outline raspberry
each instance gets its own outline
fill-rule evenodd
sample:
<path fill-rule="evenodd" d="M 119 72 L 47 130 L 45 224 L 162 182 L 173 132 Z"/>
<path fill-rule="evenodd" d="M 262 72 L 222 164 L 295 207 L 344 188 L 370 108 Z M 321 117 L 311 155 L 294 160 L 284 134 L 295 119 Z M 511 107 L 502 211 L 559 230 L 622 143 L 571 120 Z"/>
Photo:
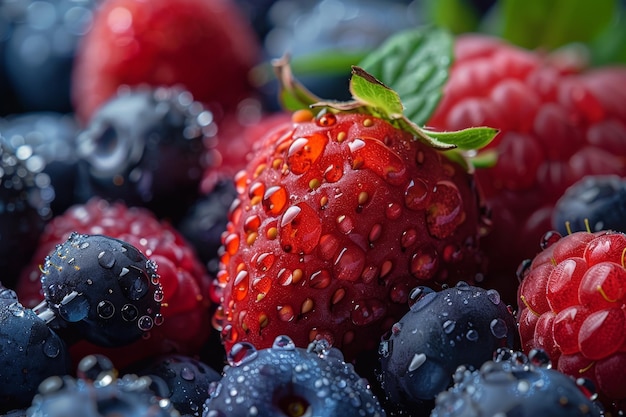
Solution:
<path fill-rule="evenodd" d="M 553 207 L 566 188 L 586 175 L 616 174 L 626 176 L 626 112 L 622 104 L 626 96 L 626 68 L 603 68 L 585 71 L 578 66 L 553 57 L 515 47 L 495 38 L 479 35 L 464 35 L 457 38 L 455 46 L 456 59 L 441 102 L 428 124 L 438 129 L 451 130 L 481 125 L 496 127 L 502 133 L 485 149 L 498 150 L 498 160 L 494 167 L 477 170 L 476 176 L 493 214 L 493 232 L 483 240 L 490 262 L 486 286 L 496 288 L 508 301 L 514 299 L 517 282 L 512 278 L 519 262 L 536 254 L 535 242 L 549 229 Z M 516 239 L 510 239 L 511 230 L 516 230 Z"/>
<path fill-rule="evenodd" d="M 626 344 L 626 272 L 625 268 L 626 236 L 622 232 L 602 231 L 594 233 L 578 232 L 564 236 L 545 248 L 533 261 L 525 272 L 519 290 L 519 329 L 524 349 L 528 351 L 534 348 L 545 349 L 558 369 L 575 377 L 582 376 L 589 378 L 597 387 L 600 397 L 609 409 L 616 403 L 626 400 L 626 391 L 622 374 Z"/>

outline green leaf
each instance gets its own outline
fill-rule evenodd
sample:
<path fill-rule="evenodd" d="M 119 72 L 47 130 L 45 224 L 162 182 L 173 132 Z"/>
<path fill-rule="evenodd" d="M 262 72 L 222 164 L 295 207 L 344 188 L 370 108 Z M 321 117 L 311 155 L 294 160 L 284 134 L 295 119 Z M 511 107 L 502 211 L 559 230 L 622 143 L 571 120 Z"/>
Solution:
<path fill-rule="evenodd" d="M 350 91 L 355 99 L 362 102 L 378 111 L 383 113 L 389 119 L 396 119 L 402 116 L 403 110 L 403 105 L 398 94 L 394 91 L 369 74 L 359 67 L 352 66 L 352 76 L 350 80 Z"/>
<path fill-rule="evenodd" d="M 490 143 L 495 137 L 500 130 L 488 127 L 473 127 L 457 131 L 435 132 L 436 131 L 422 130 L 427 135 L 435 139 L 439 142 L 452 145 L 456 145 L 459 149 L 464 150 L 480 149 Z"/>
<path fill-rule="evenodd" d="M 320 101 L 320 98 L 315 95 L 311 92 L 294 77 L 291 69 L 289 56 L 282 56 L 284 57 L 272 61 L 272 66 L 279 83 L 278 99 L 282 107 L 285 111 L 293 111 L 308 108 L 313 104 Z"/>
<path fill-rule="evenodd" d="M 478 13 L 472 2 L 468 0 L 423 0 L 423 11 L 433 23 L 440 27 L 448 29 L 451 33 L 458 34 L 468 32 L 476 31 L 478 27 L 479 19 Z"/>
<path fill-rule="evenodd" d="M 400 97 L 404 106 L 404 113 L 414 124 L 421 125 L 426 123 L 440 101 L 442 94 L 442 89 L 448 78 L 449 70 L 453 57 L 453 38 L 446 30 L 438 28 L 414 29 L 401 32 L 393 36 L 359 63 L 359 66 L 396 92 Z"/>
<path fill-rule="evenodd" d="M 520 46 L 527 48 L 544 48 L 550 50 L 555 49 L 566 44 L 575 42 L 588 43 L 603 31 L 612 21 L 618 9 L 618 0 L 502 0 L 498 8 L 500 24 L 502 29 L 502 37 Z"/>

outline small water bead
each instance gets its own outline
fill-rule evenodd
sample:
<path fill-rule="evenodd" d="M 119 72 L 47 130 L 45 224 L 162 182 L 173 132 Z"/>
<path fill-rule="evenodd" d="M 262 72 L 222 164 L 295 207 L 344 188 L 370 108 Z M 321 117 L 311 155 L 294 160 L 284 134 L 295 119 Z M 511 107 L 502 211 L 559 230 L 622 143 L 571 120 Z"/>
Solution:
<path fill-rule="evenodd" d="M 83 296 L 79 296 L 75 291 L 63 299 L 58 308 L 58 313 L 60 317 L 69 322 L 78 322 L 84 319 L 88 316 L 90 308 L 89 300 Z"/>
<path fill-rule="evenodd" d="M 443 329 L 444 333 L 449 334 L 453 332 L 455 328 L 456 324 L 456 322 L 452 320 L 446 320 L 443 324 Z"/>
<path fill-rule="evenodd" d="M 423 286 L 419 286 L 412 289 L 409 293 L 409 298 L 408 302 L 411 309 L 418 303 L 422 301 L 427 295 L 435 293 L 433 292 L 435 291 L 431 288 Z"/>
<path fill-rule="evenodd" d="M 128 322 L 133 321 L 137 319 L 139 314 L 137 309 L 134 305 L 130 304 L 125 304 L 121 309 L 121 314 L 123 319 Z"/>
<path fill-rule="evenodd" d="M 310 275 L 309 281 L 309 286 L 316 289 L 323 289 L 329 286 L 332 280 L 330 273 L 326 270 L 320 270 Z"/>
<path fill-rule="evenodd" d="M 138 319 L 137 324 L 138 328 L 143 331 L 146 332 L 152 329 L 154 325 L 154 322 L 152 317 L 145 315 Z"/>
<path fill-rule="evenodd" d="M 392 202 L 388 204 L 385 210 L 385 214 L 388 219 L 391 220 L 396 220 L 400 218 L 402 216 L 403 212 L 402 206 L 400 204 Z"/>
<path fill-rule="evenodd" d="M 467 339 L 468 340 L 474 342 L 478 340 L 479 336 L 478 332 L 474 329 L 469 329 L 471 330 L 468 330 L 465 336 Z"/>
<path fill-rule="evenodd" d="M 299 175 L 305 173 L 317 160 L 324 150 L 328 141 L 327 136 L 320 134 L 313 134 L 306 138 L 298 138 L 293 141 L 287 153 L 287 162 L 292 173 Z"/>
<path fill-rule="evenodd" d="M 345 234 L 347 234 L 351 233 L 354 229 L 354 223 L 351 217 L 346 215 L 339 215 L 336 219 L 337 227 L 338 225 L 338 230 Z"/>
<path fill-rule="evenodd" d="M 418 235 L 417 230 L 411 228 L 406 230 L 402 233 L 401 240 L 401 248 L 406 249 L 411 246 L 417 241 L 419 236 Z"/>
<path fill-rule="evenodd" d="M 499 338 L 504 338 L 507 336 L 508 332 L 508 327 L 506 323 L 503 319 L 499 318 L 495 318 L 497 319 L 493 319 L 490 323 L 490 330 L 494 337 Z"/>
<path fill-rule="evenodd" d="M 532 349 L 528 354 L 528 358 L 530 362 L 534 366 L 544 368 L 551 368 L 552 365 L 551 360 L 548 354 L 545 350 L 541 349 Z"/>
<path fill-rule="evenodd" d="M 357 245 L 351 245 L 341 249 L 334 262 L 334 271 L 337 279 L 351 281 L 353 282 L 358 280 L 365 266 L 365 253 Z"/>
<path fill-rule="evenodd" d="M 430 201 L 430 196 L 431 196 L 429 187 L 424 180 L 417 178 L 411 180 L 404 193 L 405 199 L 405 204 L 408 208 L 412 210 L 419 211 L 423 210 L 427 208 Z"/>
<path fill-rule="evenodd" d="M 443 239 L 449 236 L 456 230 L 457 226 L 465 220 L 465 212 L 463 208 L 463 200 L 459 190 L 453 182 L 449 181 L 438 181 L 435 187 L 427 212 L 426 218 L 427 228 L 430 235 L 436 238 Z"/>
<path fill-rule="evenodd" d="M 193 381 L 196 379 L 196 375 L 192 368 L 186 366 L 181 369 L 180 374 L 180 375 L 183 380 L 189 381 Z"/>
<path fill-rule="evenodd" d="M 290 350 L 295 350 L 296 346 L 292 339 L 288 336 L 284 335 L 280 335 L 275 338 L 275 339 L 273 343 L 272 348 L 287 350 L 292 351 Z"/>
<path fill-rule="evenodd" d="M 103 319 L 107 319 L 112 318 L 115 312 L 115 306 L 111 302 L 107 300 L 104 300 L 99 302 L 96 308 L 96 311 L 99 317 Z"/>
<path fill-rule="evenodd" d="M 235 367 L 248 363 L 252 361 L 258 356 L 258 352 L 255 347 L 251 344 L 247 342 L 239 342 L 232 346 L 230 351 L 227 356 L 227 361 L 230 366 Z"/>
<path fill-rule="evenodd" d="M 495 305 L 499 305 L 501 303 L 501 299 L 500 295 L 498 291 L 493 289 L 489 289 L 486 294 L 488 299 Z"/>
<path fill-rule="evenodd" d="M 405 164 L 401 157 L 379 140 L 367 138 L 356 139 L 349 144 L 349 148 L 352 153 L 354 160 L 353 165 L 356 164 L 362 169 L 367 168 L 389 184 L 396 185 L 402 184 L 406 181 L 407 172 Z"/>
<path fill-rule="evenodd" d="M 291 206 L 285 211 L 281 220 L 279 234 L 282 247 L 285 252 L 300 253 L 309 254 L 318 247 L 322 230 L 322 225 L 320 217 L 314 209 L 306 203 L 302 202 L 297 205 Z"/>
<path fill-rule="evenodd" d="M 324 179 L 328 182 L 333 183 L 338 181 L 342 178 L 343 174 L 343 165 L 339 162 L 328 165 L 324 172 L 323 171 Z"/>
<path fill-rule="evenodd" d="M 239 235 L 235 233 L 231 233 L 225 237 L 224 242 L 224 246 L 226 250 L 226 252 L 230 254 L 231 255 L 235 255 L 237 252 L 239 248 L 240 240 Z"/>
<path fill-rule="evenodd" d="M 115 258 L 114 254 L 108 251 L 103 251 L 98 254 L 98 263 L 103 267 L 108 269 L 112 268 L 115 264 Z"/>
<path fill-rule="evenodd" d="M 422 280 L 428 280 L 434 277 L 439 265 L 439 258 L 436 249 L 431 247 L 427 247 L 417 251 L 411 258 L 410 263 L 410 273 L 416 278 Z"/>
<path fill-rule="evenodd" d="M 150 291 L 150 282 L 144 271 L 135 267 L 131 267 L 128 273 L 118 279 L 122 292 L 129 300 L 137 301 L 144 297 Z"/>
<path fill-rule="evenodd" d="M 543 251 L 557 242 L 562 238 L 562 236 L 559 232 L 555 231 L 548 231 L 541 237 L 540 242 L 540 247 Z"/>
<path fill-rule="evenodd" d="M 328 112 L 320 112 L 316 118 L 315 122 L 318 126 L 323 127 L 329 127 L 335 125 L 337 121 L 337 117 L 333 114 Z"/>
<path fill-rule="evenodd" d="M 232 295 L 235 300 L 239 301 L 243 300 L 247 296 L 249 287 L 249 275 L 247 271 L 241 269 L 238 273 L 233 282 L 233 288 Z"/>
<path fill-rule="evenodd" d="M 365 326 L 383 317 L 386 313 L 386 306 L 380 301 L 376 299 L 371 299 L 367 300 L 362 300 L 356 301 L 353 309 L 350 314 L 351 319 L 353 323 L 358 326 Z"/>
<path fill-rule="evenodd" d="M 248 217 L 247 217 L 244 222 L 244 231 L 247 233 L 257 232 L 261 224 L 261 218 L 257 215 L 252 215 Z"/>
<path fill-rule="evenodd" d="M 260 254 L 256 259 L 256 265 L 259 270 L 263 272 L 264 272 L 271 268 L 274 263 L 275 259 L 275 255 L 271 253 L 267 252 Z"/>
<path fill-rule="evenodd" d="M 423 353 L 416 353 L 411 360 L 411 361 L 408 367 L 408 372 L 412 372 L 416 370 L 424 364 L 427 360 L 427 356 Z"/>
<path fill-rule="evenodd" d="M 277 215 L 282 213 L 286 206 L 288 201 L 288 196 L 287 192 L 285 188 L 281 186 L 273 186 L 268 188 L 263 197 L 262 203 L 265 210 L 268 215 Z"/>
<path fill-rule="evenodd" d="M 55 338 L 51 337 L 46 339 L 42 347 L 44 355 L 50 358 L 54 358 L 58 357 L 61 351 L 61 346 L 59 340 Z"/>

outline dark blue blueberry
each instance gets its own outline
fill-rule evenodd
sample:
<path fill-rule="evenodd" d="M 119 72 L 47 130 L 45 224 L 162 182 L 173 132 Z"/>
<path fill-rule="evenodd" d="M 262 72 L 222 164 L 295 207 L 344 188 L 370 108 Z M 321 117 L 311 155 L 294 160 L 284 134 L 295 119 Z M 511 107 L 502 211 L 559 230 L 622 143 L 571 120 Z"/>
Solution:
<path fill-rule="evenodd" d="M 70 373 L 70 359 L 67 347 L 63 340 L 54 332 L 31 310 L 25 308 L 20 304 L 14 291 L 6 288 L 0 284 L 0 413 L 28 406 L 36 393 L 38 385 L 46 378 L 56 375 L 65 375 Z"/>
<path fill-rule="evenodd" d="M 36 395 L 27 411 L 30 417 L 171 417 L 180 417 L 180 413 L 174 408 L 169 400 L 159 397 L 149 388 L 151 383 L 150 378 L 129 374 L 118 377 L 118 373 L 114 368 L 100 373 L 95 380 L 78 378 L 78 379 L 69 376 L 48 378 L 42 382 Z"/>
<path fill-rule="evenodd" d="M 209 193 L 199 198 L 188 210 L 177 227 L 180 232 L 195 249 L 199 257 L 207 267 L 210 274 L 215 275 L 219 268 L 219 256 L 218 252 L 221 246 L 221 236 L 228 222 L 228 211 L 237 193 L 232 180 L 222 180 Z"/>
<path fill-rule="evenodd" d="M 599 405 L 585 394 L 584 379 L 578 380 L 551 368 L 549 361 L 539 361 L 530 359 L 519 352 L 510 351 L 484 363 L 478 370 L 472 370 L 464 366 L 458 368 L 454 376 L 454 386 L 438 395 L 431 417 L 491 417 L 495 416 L 528 417 L 548 416 L 555 417 L 598 417 L 602 415 Z"/>
<path fill-rule="evenodd" d="M 14 286 L 21 270 L 30 260 L 45 225 L 52 215 L 50 204 L 54 196 L 54 192 L 50 184 L 50 178 L 40 170 L 41 166 L 35 166 L 29 162 L 28 154 L 13 148 L 0 135 L 0 269 L 2 273 L 2 283 L 9 288 Z"/>
<path fill-rule="evenodd" d="M 42 270 L 41 283 L 45 301 L 34 310 L 53 327 L 70 340 L 83 338 L 97 345 L 111 347 L 124 345 L 133 342 L 149 332 L 155 326 L 161 323 L 160 307 L 163 294 L 154 262 L 149 260 L 136 247 L 117 239 L 99 235 L 81 235 L 73 232 L 66 241 L 55 248 L 46 258 Z"/>
<path fill-rule="evenodd" d="M 78 135 L 78 153 L 88 192 L 84 199 L 96 195 L 112 200 L 122 199 L 129 205 L 143 206 L 152 210 L 157 216 L 168 218 L 175 223 L 199 195 L 199 185 L 205 169 L 214 162 L 207 160 L 206 143 L 213 141 L 217 130 L 212 113 L 207 110 L 186 91 L 176 87 L 137 87 L 132 89 L 124 90 L 104 104 L 95 114 L 84 131 Z"/>
<path fill-rule="evenodd" d="M 75 141 L 78 129 L 75 119 L 70 115 L 51 112 L 36 112 L 12 115 L 0 120 L 0 131 L 8 142 L 33 170 L 44 173 L 49 177 L 54 195 L 50 205 L 54 215 L 63 213 L 67 208 L 77 202 L 75 195 L 78 174 Z"/>
<path fill-rule="evenodd" d="M 492 358 L 494 351 L 501 347 L 514 347 L 517 330 L 515 318 L 495 290 L 487 290 L 459 282 L 455 287 L 437 291 L 419 287 L 411 293 L 412 304 L 410 309 L 382 340 L 379 349 L 381 365 L 381 383 L 391 410 L 397 410 L 399 415 L 422 415 L 437 394 L 446 389 L 452 384 L 452 375 L 459 365 L 479 366 L 484 362 Z"/>
<path fill-rule="evenodd" d="M 574 232 L 588 230 L 592 231 L 611 230 L 626 232 L 626 179 L 618 176 L 586 176 L 568 188 L 556 203 L 552 217 L 552 226 L 563 235 Z"/>
<path fill-rule="evenodd" d="M 340 351 L 335 348 L 329 348 L 325 341 L 313 342 L 308 349 L 295 347 L 293 342 L 288 336 L 278 336 L 274 342 L 272 348 L 257 350 L 247 342 L 234 345 L 228 357 L 229 365 L 224 368 L 222 380 L 211 384 L 210 395 L 204 406 L 203 417 L 285 416 L 348 417 L 384 417 L 385 413 L 376 398 L 372 393 L 366 380 L 358 375 L 351 364 L 346 364 Z"/>
<path fill-rule="evenodd" d="M 171 354 L 159 357 L 132 373 L 142 376 L 148 376 L 152 381 L 151 387 L 156 394 L 163 398 L 167 398 L 181 414 L 198 417 L 202 416 L 202 407 L 207 398 L 210 384 L 221 379 L 221 374 L 203 362 L 190 357 L 176 354 Z"/>
<path fill-rule="evenodd" d="M 0 13 L 9 24 L 10 35 L 6 41 L 1 63 L 5 70 L 7 79 L 15 93 L 21 107 L 25 111 L 39 111 L 43 110 L 67 113 L 73 111 L 70 96 L 70 83 L 72 68 L 78 45 L 84 34 L 89 30 L 96 0 L 16 0 L 0 2 Z"/>

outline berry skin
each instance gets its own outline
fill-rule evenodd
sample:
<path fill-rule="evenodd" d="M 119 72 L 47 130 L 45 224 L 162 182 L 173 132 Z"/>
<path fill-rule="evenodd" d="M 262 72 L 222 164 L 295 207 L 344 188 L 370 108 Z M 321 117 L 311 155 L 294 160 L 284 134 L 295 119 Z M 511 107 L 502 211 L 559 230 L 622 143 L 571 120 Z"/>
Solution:
<path fill-rule="evenodd" d="M 411 309 L 393 326 L 389 335 L 382 340 L 379 350 L 381 365 L 381 381 L 390 407 L 399 410 L 397 415 L 417 415 L 417 411 L 427 408 L 427 401 L 433 400 L 438 393 L 445 390 L 452 384 L 452 375 L 459 365 L 478 367 L 491 358 L 498 348 L 514 348 L 517 332 L 517 325 L 514 317 L 495 290 L 486 290 L 460 282 L 454 287 L 436 292 L 426 287 L 417 287 L 411 294 Z"/>
<path fill-rule="evenodd" d="M 626 400 L 626 382 L 622 371 L 626 365 L 626 356 L 624 352 L 626 329 L 626 275 L 624 254 L 626 250 L 626 235 L 620 232 L 602 231 L 593 233 L 577 232 L 562 237 L 554 232 L 545 247 L 522 272 L 522 281 L 519 288 L 518 313 L 519 330 L 524 351 L 536 348 L 545 349 L 558 370 L 576 377 L 583 376 L 595 383 L 599 396 L 609 411 L 612 403 Z"/>
<path fill-rule="evenodd" d="M 437 396 L 436 405 L 430 417 L 449 417 L 474 416 L 478 417 L 505 416 L 528 417 L 536 416 L 573 417 L 600 417 L 602 414 L 599 406 L 586 395 L 586 388 L 583 381 L 579 381 L 569 376 L 550 368 L 549 361 L 543 361 L 544 352 L 531 352 L 528 357 L 518 352 L 500 350 L 494 359 L 486 362 L 478 370 L 471 370 L 464 366 L 459 367 L 454 375 L 455 385 Z"/>
<path fill-rule="evenodd" d="M 248 72 L 260 57 L 260 48 L 253 32 L 231 0 L 177 0 L 154 0 L 147 2 L 140 0 L 106 0 L 101 3 L 94 16 L 93 25 L 80 44 L 74 67 L 72 83 L 72 96 L 77 115 L 81 121 L 87 122 L 99 107 L 116 93 L 119 86 L 147 84 L 153 86 L 181 85 L 197 99 L 218 113 L 235 111 L 237 103 L 252 93 L 253 88 L 248 81 Z"/>
<path fill-rule="evenodd" d="M 27 166 L 31 166 L 36 172 L 45 174 L 48 178 L 43 177 L 39 182 L 43 184 L 49 182 L 53 192 L 50 203 L 52 215 L 60 214 L 76 202 L 78 167 L 75 140 L 79 130 L 75 120 L 71 115 L 59 113 L 42 111 L 37 112 L 14 114 L 0 120 L 0 130 L 8 143 L 22 156 Z"/>
<path fill-rule="evenodd" d="M 589 227 L 591 231 L 612 230 L 626 232 L 626 179 L 616 176 L 587 176 L 568 188 L 556 203 L 552 218 L 552 227 L 563 235 L 576 231 L 582 231 Z"/>
<path fill-rule="evenodd" d="M 38 306 L 36 312 L 52 327 L 62 332 L 73 331 L 72 336 L 87 340 L 98 345 L 108 347 L 122 346 L 136 341 L 162 322 L 160 310 L 163 293 L 154 261 L 150 261 L 138 249 L 123 241 L 102 235 L 81 235 L 74 232 L 61 244 L 56 246 L 45 259 L 42 269 L 41 284 L 45 300 L 44 305 Z"/>
<path fill-rule="evenodd" d="M 209 310 L 211 306 L 209 291 L 211 280 L 192 249 L 178 232 L 167 223 L 158 221 L 150 211 L 139 207 L 130 208 L 120 202 L 111 204 L 95 196 L 84 205 L 75 205 L 62 215 L 54 218 L 48 225 L 40 240 L 32 262 L 22 272 L 17 290 L 25 306 L 35 307 L 43 298 L 41 290 L 39 266 L 51 250 L 75 231 L 82 234 L 103 234 L 126 242 L 132 245 L 157 264 L 163 293 L 160 312 L 163 316 L 163 324 L 152 329 L 149 339 L 142 339 L 124 347 L 106 349 L 82 341 L 71 348 L 75 361 L 91 353 L 103 353 L 110 357 L 118 368 L 122 368 L 137 360 L 166 353 L 196 354 L 208 338 L 210 325 Z"/>
<path fill-rule="evenodd" d="M 38 240 L 47 222 L 51 216 L 50 204 L 55 192 L 50 185 L 49 177 L 44 173 L 36 171 L 33 165 L 26 161 L 28 154 L 20 153 L 7 142 L 4 137 L 0 136 L 0 267 L 3 285 L 9 288 L 14 288 L 21 270 L 28 262 L 34 251 Z"/>
<path fill-rule="evenodd" d="M 123 199 L 127 205 L 137 205 L 147 207 L 160 217 L 167 217 L 175 221 L 182 216 L 187 206 L 193 202 L 199 193 L 200 181 L 205 170 L 211 167 L 215 151 L 204 147 L 214 138 L 217 129 L 212 114 L 193 98 L 189 92 L 177 87 L 164 87 L 154 88 L 144 86 L 122 90 L 97 110 L 90 122 L 77 138 L 78 156 L 87 183 L 85 187 L 86 199 L 95 194 L 111 200 Z"/>
<path fill-rule="evenodd" d="M 9 410 L 26 407 L 31 401 L 37 390 L 38 385 L 46 378 L 55 375 L 63 375 L 71 373 L 69 355 L 65 342 L 52 330 L 31 310 L 23 307 L 19 302 L 15 292 L 0 285 L 0 370 L 0 413 L 4 413 Z"/>
<path fill-rule="evenodd" d="M 158 357 L 134 373 L 141 376 L 148 376 L 152 381 L 151 389 L 162 398 L 167 398 L 180 413 L 186 416 L 200 417 L 202 413 L 202 407 L 208 396 L 210 384 L 221 379 L 221 374 L 204 363 L 191 357 L 173 354 Z"/>
<path fill-rule="evenodd" d="M 156 395 L 149 388 L 151 382 L 148 377 L 142 377 L 132 374 L 127 374 L 118 378 L 118 373 L 116 369 L 103 368 L 95 378 L 74 378 L 70 376 L 56 376 L 50 377 L 43 381 L 39 387 L 39 391 L 32 401 L 32 405 L 27 410 L 27 415 L 33 417 L 100 417 L 111 416 L 128 417 L 143 416 L 166 417 L 180 417 L 180 413 L 173 406 L 170 402 Z M 78 363 L 79 374 L 84 373 L 81 369 L 94 364 L 93 356 L 85 357 L 89 364 Z M 103 363 L 99 360 L 95 364 Z M 87 370 L 88 376 L 92 373 Z"/>
<path fill-rule="evenodd" d="M 223 238 L 222 268 L 216 278 L 222 290 L 222 301 L 216 315 L 227 351 L 237 342 L 246 341 L 260 349 L 269 346 L 278 335 L 287 334 L 301 348 L 318 337 L 325 338 L 352 360 L 359 351 L 376 348 L 381 335 L 408 310 L 407 300 L 410 289 L 418 285 L 437 286 L 462 280 L 472 281 L 480 272 L 481 255 L 478 245 L 480 214 L 479 199 L 471 176 L 461 167 L 405 131 L 394 128 L 386 121 L 365 114 L 345 113 L 321 113 L 315 119 L 309 111 L 294 112 L 294 120 L 268 132 L 254 152 L 248 167 L 235 177 L 238 196 L 231 208 L 230 221 Z"/>
<path fill-rule="evenodd" d="M 376 398 L 369 389 L 368 383 L 355 372 L 353 366 L 345 362 L 342 354 L 338 349 L 329 347 L 326 341 L 317 341 L 310 344 L 307 349 L 296 347 L 293 341 L 287 336 L 278 336 L 270 348 L 258 350 L 248 343 L 239 343 L 234 346 L 228 358 L 229 364 L 224 368 L 222 380 L 212 383 L 209 393 L 209 397 L 204 406 L 203 417 L 241 417 L 253 415 L 264 416 L 340 416 L 351 417 L 361 416 L 384 417 L 385 413 Z"/>
<path fill-rule="evenodd" d="M 498 128 L 501 133 L 484 149 L 498 151 L 498 159 L 494 167 L 476 170 L 476 179 L 484 192 L 486 202 L 492 213 L 492 231 L 484 240 L 484 249 L 490 261 L 485 286 L 498 290 L 507 302 L 514 303 L 517 283 L 513 277 L 519 262 L 536 255 L 536 243 L 550 226 L 551 216 L 556 201 L 570 185 L 587 175 L 626 175 L 626 112 L 621 104 L 626 93 L 626 67 L 600 68 L 586 71 L 560 58 L 514 47 L 498 39 L 480 35 L 462 35 L 456 39 L 454 64 L 441 103 L 427 124 L 434 128 L 450 130 L 482 125 Z M 510 238 L 514 229 L 515 239 Z"/>

